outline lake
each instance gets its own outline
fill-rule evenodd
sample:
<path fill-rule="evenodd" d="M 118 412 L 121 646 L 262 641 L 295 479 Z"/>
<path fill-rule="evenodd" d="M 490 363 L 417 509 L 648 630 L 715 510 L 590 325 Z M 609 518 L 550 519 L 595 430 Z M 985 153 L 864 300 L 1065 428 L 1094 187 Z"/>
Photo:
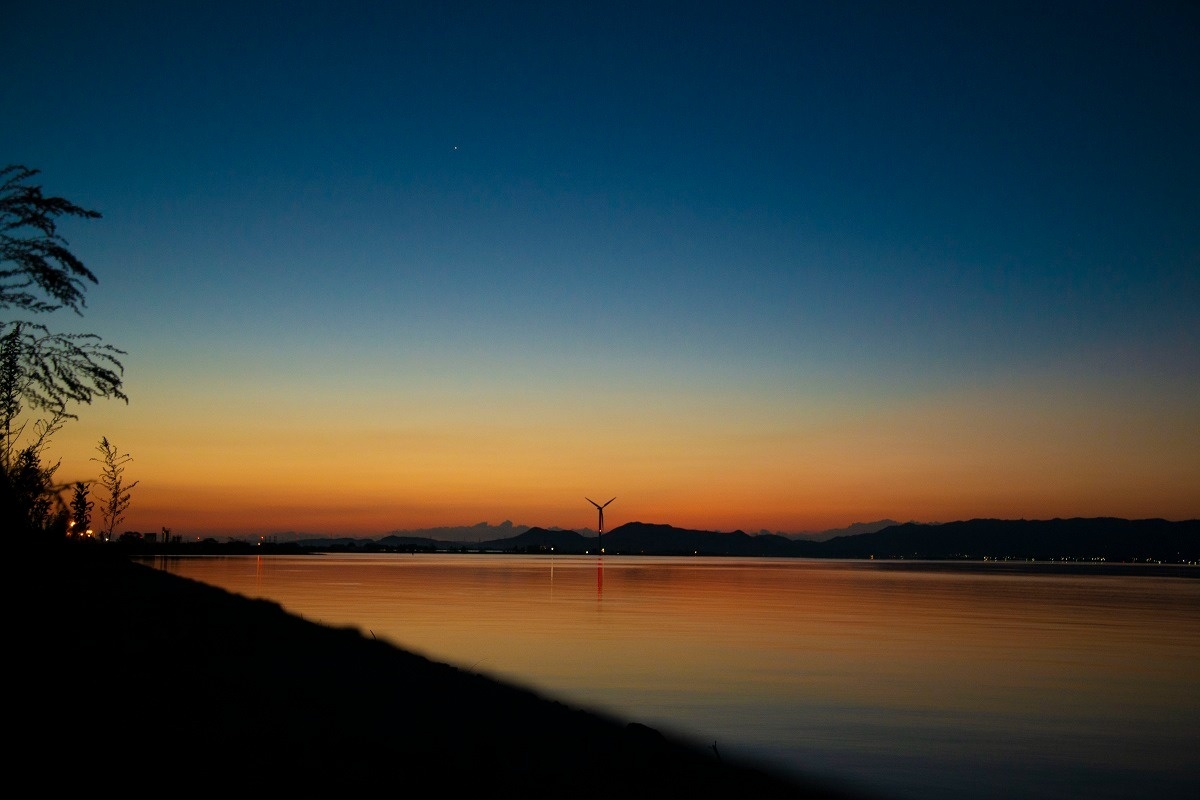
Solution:
<path fill-rule="evenodd" d="M 266 598 L 313 622 L 353 628 L 411 651 L 533 689 L 544 695 L 685 736 L 718 753 L 893 798 L 1079 798 L 1200 797 L 1200 568 L 1010 562 L 931 562 L 602 556 L 530 556 L 468 553 L 147 558 L 154 566 L 253 598 Z"/>

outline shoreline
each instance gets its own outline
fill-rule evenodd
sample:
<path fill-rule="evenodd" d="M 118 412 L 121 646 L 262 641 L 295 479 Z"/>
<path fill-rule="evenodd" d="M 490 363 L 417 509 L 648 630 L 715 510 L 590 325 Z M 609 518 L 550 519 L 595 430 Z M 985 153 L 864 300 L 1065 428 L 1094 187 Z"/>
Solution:
<path fill-rule="evenodd" d="M 441 792 L 474 791 L 537 797 L 611 797 L 720 796 L 848 800 L 856 795 L 819 783 L 803 784 L 750 765 L 733 763 L 635 722 L 627 723 L 402 650 L 352 629 L 324 626 L 289 614 L 273 602 L 250 599 L 136 563 L 121 554 L 86 552 L 67 546 L 45 552 L 44 573 L 35 580 L 34 634 L 21 659 L 29 669 L 16 685 L 33 689 L 27 719 L 16 718 L 21 767 L 52 754 L 48 772 L 41 775 L 47 786 L 159 790 L 181 785 L 231 789 L 361 791 L 402 790 L 412 783 Z"/>

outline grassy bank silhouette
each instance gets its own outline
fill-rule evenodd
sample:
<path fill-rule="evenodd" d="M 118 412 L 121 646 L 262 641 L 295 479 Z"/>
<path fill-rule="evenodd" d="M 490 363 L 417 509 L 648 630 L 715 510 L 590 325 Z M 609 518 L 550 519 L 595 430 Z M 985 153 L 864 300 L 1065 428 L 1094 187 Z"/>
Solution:
<path fill-rule="evenodd" d="M 27 719 L 16 719 L 22 769 L 36 762 L 43 787 L 65 789 L 110 787 L 130 793 L 209 789 L 353 793 L 419 791 L 422 795 L 476 791 L 502 797 L 673 797 L 846 798 L 852 795 L 819 784 L 803 785 L 749 765 L 731 763 L 705 747 L 673 739 L 643 725 L 616 720 L 408 652 L 353 629 L 319 625 L 290 614 L 274 603 L 246 598 L 90 548 L 67 548 L 30 562 L 39 573 L 27 673 L 19 687 L 29 700 Z"/>

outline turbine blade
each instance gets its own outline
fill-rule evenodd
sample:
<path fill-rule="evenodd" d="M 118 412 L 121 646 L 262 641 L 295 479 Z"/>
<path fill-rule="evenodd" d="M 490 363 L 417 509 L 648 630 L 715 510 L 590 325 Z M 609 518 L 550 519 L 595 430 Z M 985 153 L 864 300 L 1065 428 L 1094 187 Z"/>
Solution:
<path fill-rule="evenodd" d="M 614 497 L 608 501 L 603 505 L 606 506 L 612 502 L 617 498 Z"/>

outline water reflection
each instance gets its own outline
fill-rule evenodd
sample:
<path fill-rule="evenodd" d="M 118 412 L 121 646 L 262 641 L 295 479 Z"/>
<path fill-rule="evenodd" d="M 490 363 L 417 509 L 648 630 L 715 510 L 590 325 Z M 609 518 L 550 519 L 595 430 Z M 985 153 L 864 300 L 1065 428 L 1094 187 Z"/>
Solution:
<path fill-rule="evenodd" d="M 724 753 L 757 756 L 799 770 L 856 778 L 898 797 L 1141 797 L 1149 785 L 1174 795 L 1200 786 L 1200 703 L 1193 677 L 1200 660 L 1200 581 L 1173 573 L 965 565 L 753 559 L 458 555 L 178 558 L 159 567 L 254 597 L 266 597 L 311 620 L 357 627 L 410 649 L 653 725 L 694 733 L 706 747 L 715 739 Z"/>

